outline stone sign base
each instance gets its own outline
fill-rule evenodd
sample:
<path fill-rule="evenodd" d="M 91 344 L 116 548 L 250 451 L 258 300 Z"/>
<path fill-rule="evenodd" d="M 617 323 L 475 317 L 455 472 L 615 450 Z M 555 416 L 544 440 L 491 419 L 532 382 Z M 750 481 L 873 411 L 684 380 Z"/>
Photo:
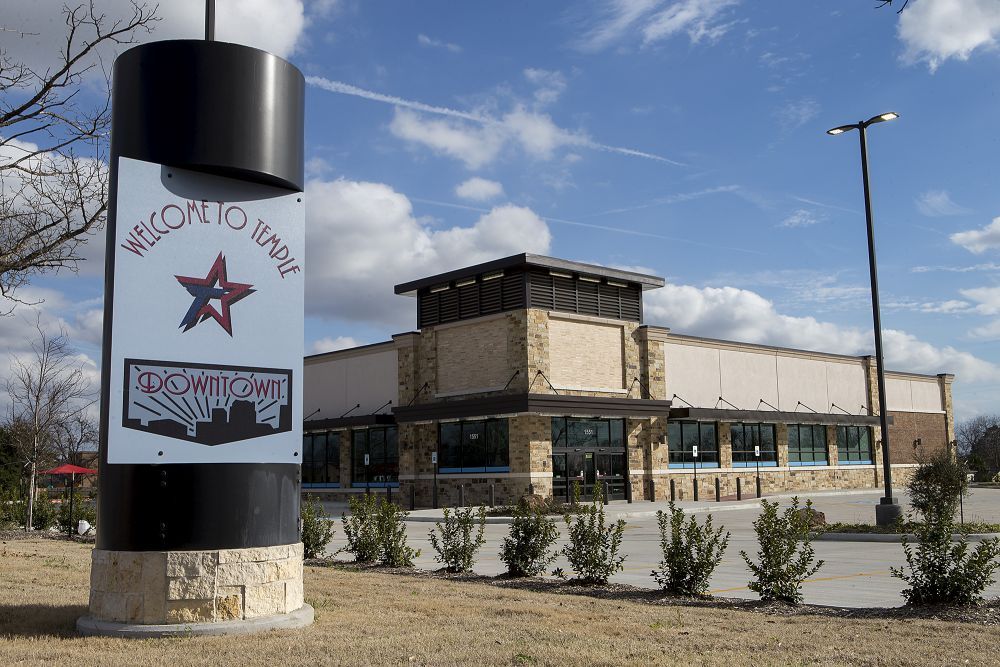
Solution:
<path fill-rule="evenodd" d="M 302 543 L 266 547 L 201 551 L 161 551 L 137 552 L 93 550 L 89 615 L 78 620 L 78 629 L 85 634 L 114 634 L 136 636 L 153 636 L 180 632 L 202 634 L 251 632 L 279 627 L 301 627 L 312 622 L 312 608 L 305 609 L 303 595 Z M 205 626 L 204 631 L 194 633 L 194 626 Z"/>

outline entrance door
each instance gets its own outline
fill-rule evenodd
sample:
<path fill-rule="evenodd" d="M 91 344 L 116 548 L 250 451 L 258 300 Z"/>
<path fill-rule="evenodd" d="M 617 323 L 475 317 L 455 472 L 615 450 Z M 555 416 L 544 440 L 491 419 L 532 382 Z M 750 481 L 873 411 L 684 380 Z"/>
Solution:
<path fill-rule="evenodd" d="M 568 502 L 572 500 L 574 484 L 578 484 L 580 489 L 580 499 L 587 501 L 594 499 L 595 485 L 607 483 L 609 491 L 609 500 L 625 499 L 625 487 L 624 466 L 625 456 L 623 452 L 610 452 L 603 449 L 579 449 L 568 452 L 553 453 L 553 496 Z"/>

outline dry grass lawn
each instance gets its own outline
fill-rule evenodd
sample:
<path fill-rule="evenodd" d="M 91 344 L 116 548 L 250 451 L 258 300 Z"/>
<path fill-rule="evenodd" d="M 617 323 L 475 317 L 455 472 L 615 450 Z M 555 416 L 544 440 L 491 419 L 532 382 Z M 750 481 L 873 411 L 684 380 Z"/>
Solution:
<path fill-rule="evenodd" d="M 62 541 L 34 539 L 0 542 L 0 665 L 40 664 L 91 665 L 266 665 L 277 667 L 305 664 L 645 665 L 649 664 L 792 665 L 1000 664 L 1000 641 L 995 627 L 931 620 L 849 620 L 819 616 L 773 616 L 737 610 L 647 604 L 556 593 L 539 593 L 474 583 L 327 568 L 306 567 L 306 600 L 316 608 L 316 624 L 302 631 L 274 632 L 257 636 L 186 638 L 135 641 L 75 636 L 75 619 L 86 612 L 90 546 Z"/>

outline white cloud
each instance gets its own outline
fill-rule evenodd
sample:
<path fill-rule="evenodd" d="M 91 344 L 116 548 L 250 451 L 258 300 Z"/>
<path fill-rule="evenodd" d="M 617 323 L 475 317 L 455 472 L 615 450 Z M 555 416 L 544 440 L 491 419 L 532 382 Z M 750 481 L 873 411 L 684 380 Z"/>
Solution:
<path fill-rule="evenodd" d="M 981 288 L 960 289 L 960 293 L 967 298 L 977 303 L 976 312 L 986 315 L 995 315 L 1000 314 L 1000 287 L 979 287 Z"/>
<path fill-rule="evenodd" d="M 324 337 L 313 342 L 311 348 L 313 354 L 318 354 L 357 347 L 359 344 L 353 337 L 345 336 L 339 336 L 335 338 Z"/>
<path fill-rule="evenodd" d="M 528 68 L 524 70 L 524 75 L 528 81 L 536 86 L 534 97 L 537 106 L 545 106 L 555 102 L 566 89 L 567 83 L 564 75 L 560 72 L 534 68 Z"/>
<path fill-rule="evenodd" d="M 461 53 L 463 49 L 460 45 L 446 42 L 432 38 L 424 34 L 419 34 L 417 39 L 419 44 L 424 47 L 444 49 L 453 53 Z"/>
<path fill-rule="evenodd" d="M 667 326 L 677 332 L 733 340 L 854 355 L 872 354 L 873 338 L 871 331 L 820 321 L 815 318 L 781 315 L 771 301 L 752 291 L 729 287 L 698 287 L 669 284 L 663 288 L 648 292 L 644 297 L 644 312 L 649 323 Z M 885 329 L 883 335 L 886 366 L 892 369 L 923 373 L 954 372 L 962 382 L 979 383 L 1000 381 L 1000 367 L 992 363 L 950 346 L 939 347 L 923 341 L 904 331 Z"/>
<path fill-rule="evenodd" d="M 804 98 L 803 99 L 792 101 L 781 107 L 776 110 L 775 114 L 782 126 L 794 129 L 799 127 L 805 124 L 817 116 L 820 111 L 820 105 L 814 98 Z"/>
<path fill-rule="evenodd" d="M 514 139 L 523 144 L 531 146 L 544 153 L 546 145 L 537 143 L 540 139 L 546 141 L 549 147 L 576 146 L 682 166 L 682 163 L 648 152 L 596 142 L 584 133 L 565 130 L 557 126 L 548 115 L 526 111 L 522 105 L 516 105 L 512 111 L 499 118 L 477 111 L 463 111 L 379 93 L 317 76 L 306 76 L 306 83 L 337 94 L 348 95 L 395 106 L 397 114 L 389 128 L 399 136 L 414 134 L 419 142 L 469 163 L 458 145 L 471 145 L 473 149 L 472 162 L 479 164 L 479 160 L 491 161 L 499 150 L 494 151 L 488 159 L 483 157 L 482 152 L 489 139 Z M 405 110 L 417 111 L 453 119 L 447 122 L 432 121 Z M 397 122 L 401 113 L 407 114 Z"/>
<path fill-rule="evenodd" d="M 996 249 L 1000 248 L 1000 217 L 997 217 L 988 225 L 978 230 L 972 230 L 955 233 L 950 236 L 950 240 L 954 243 L 961 246 L 975 254 L 980 254 L 988 250 Z"/>
<path fill-rule="evenodd" d="M 814 213 L 805 209 L 796 209 L 781 222 L 779 226 L 783 227 L 792 228 L 809 226 L 817 224 L 823 220 Z"/>
<path fill-rule="evenodd" d="M 470 169 L 476 169 L 495 160 L 503 146 L 505 138 L 495 125 L 478 126 L 455 120 L 426 118 L 412 111 L 402 108 L 397 108 L 389 127 L 392 134 L 398 138 L 430 148 L 433 152 L 460 160 Z"/>
<path fill-rule="evenodd" d="M 502 184 L 498 182 L 478 177 L 473 177 L 456 186 L 455 191 L 456 196 L 465 199 L 473 201 L 487 201 L 503 195 L 504 191 Z"/>
<path fill-rule="evenodd" d="M 941 190 L 931 190 L 921 194 L 916 201 L 917 208 L 924 215 L 930 217 L 936 217 L 962 215 L 970 213 L 970 210 L 954 202 L 947 191 Z"/>
<path fill-rule="evenodd" d="M 1000 4 L 995 0 L 911 0 L 905 11 L 901 12 L 898 27 L 898 36 L 905 46 L 903 60 L 910 63 L 925 61 L 932 72 L 950 58 L 966 61 L 977 50 L 995 49 L 997 36 L 1000 32 Z"/>
<path fill-rule="evenodd" d="M 916 273 L 939 272 L 966 273 L 983 271 L 988 272 L 1000 272 L 1000 264 L 992 263 L 984 263 L 966 266 L 915 266 L 910 271 Z"/>
<path fill-rule="evenodd" d="M 545 253 L 549 251 L 551 235 L 546 224 L 530 209 L 509 205 L 497 207 L 480 216 L 471 226 L 436 229 L 414 216 L 410 200 L 386 184 L 338 180 L 308 182 L 306 190 L 310 205 L 307 209 L 306 304 L 308 314 L 398 328 L 412 327 L 414 303 L 410 298 L 393 295 L 394 284 L 521 252 Z"/>
<path fill-rule="evenodd" d="M 647 46 L 685 33 L 693 44 L 705 41 L 714 42 L 724 35 L 735 23 L 728 20 L 729 9 L 738 4 L 740 0 L 615 0 L 606 4 L 599 4 L 599 17 L 578 41 L 577 47 L 585 51 L 599 51 L 633 36 L 638 37 L 643 46 Z"/>

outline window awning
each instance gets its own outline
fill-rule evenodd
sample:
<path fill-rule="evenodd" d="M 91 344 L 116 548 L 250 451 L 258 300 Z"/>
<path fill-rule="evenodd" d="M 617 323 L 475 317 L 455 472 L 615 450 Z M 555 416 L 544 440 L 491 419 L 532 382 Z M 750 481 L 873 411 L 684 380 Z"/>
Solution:
<path fill-rule="evenodd" d="M 304 431 L 324 430 L 331 429 L 374 426 L 381 425 L 392 425 L 396 423 L 394 415 L 386 413 L 379 413 L 375 414 L 360 415 L 336 418 L 306 420 L 302 423 Z"/>
<path fill-rule="evenodd" d="M 643 418 L 668 416 L 671 404 L 670 400 L 657 400 L 546 394 L 505 394 L 498 395 L 394 407 L 393 413 L 399 423 L 448 419 L 464 419 L 497 415 L 530 413 L 537 414 Z"/>
<path fill-rule="evenodd" d="M 879 416 L 853 415 L 841 413 L 788 412 L 765 410 L 748 410 L 680 407 L 669 409 L 669 420 L 685 420 L 761 423 L 788 423 L 834 425 L 869 425 L 874 426 L 879 424 Z M 888 415 L 888 423 L 893 424 L 893 417 Z"/>

